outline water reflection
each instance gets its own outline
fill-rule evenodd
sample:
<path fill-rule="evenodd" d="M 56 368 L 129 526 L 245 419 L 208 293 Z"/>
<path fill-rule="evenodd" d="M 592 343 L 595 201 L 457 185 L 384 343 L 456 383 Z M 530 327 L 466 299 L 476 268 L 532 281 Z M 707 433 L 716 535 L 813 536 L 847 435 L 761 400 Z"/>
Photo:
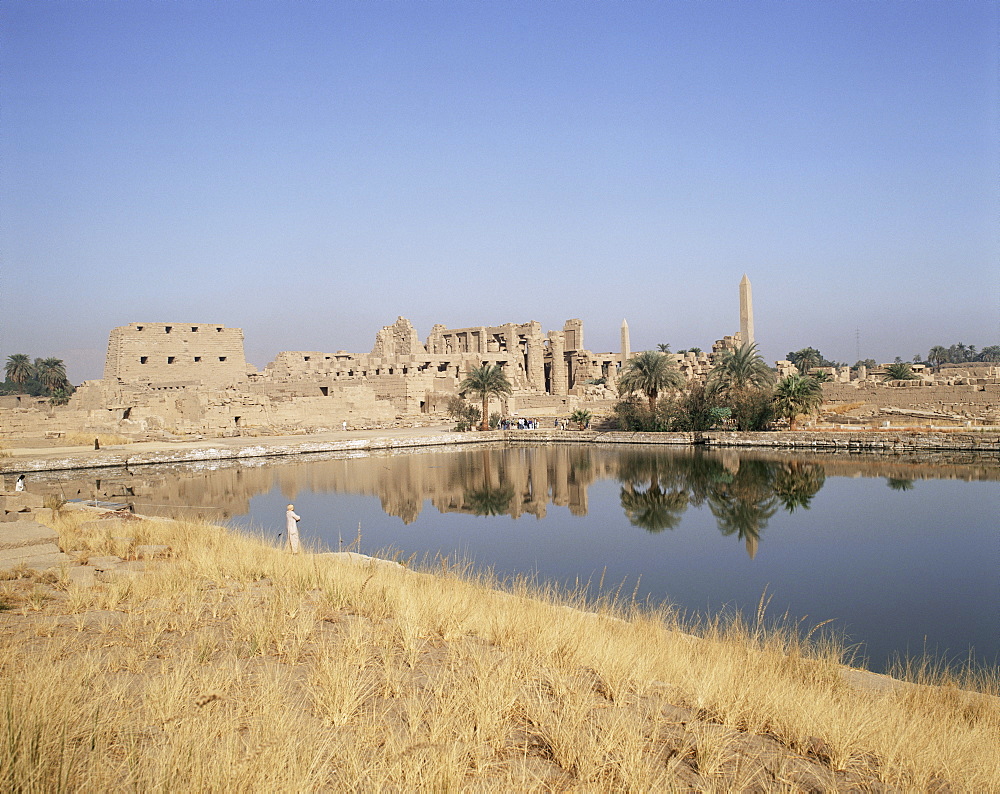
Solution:
<path fill-rule="evenodd" d="M 653 532 L 676 528 L 688 506 L 700 507 L 706 502 L 723 535 L 733 535 L 744 542 L 751 559 L 755 556 L 761 534 L 769 521 L 780 508 L 792 512 L 799 508 L 808 509 L 811 499 L 822 488 L 826 475 L 822 464 L 790 460 L 781 462 L 739 457 L 733 453 L 668 456 L 656 451 L 622 453 L 617 477 L 623 484 L 620 493 L 621 505 L 631 524 Z"/>
<path fill-rule="evenodd" d="M 543 446 L 473 447 L 401 453 L 323 455 L 28 475 L 31 491 L 133 503 L 139 512 L 251 523 L 273 538 L 280 529 L 286 504 L 299 506 L 308 540 L 316 548 L 338 548 L 343 537 L 357 534 L 356 547 L 366 553 L 457 554 L 504 576 L 529 575 L 556 582 L 640 582 L 637 598 L 671 602 L 693 612 L 731 607 L 754 612 L 764 591 L 775 594 L 773 613 L 808 617 L 812 624 L 833 618 L 879 664 L 894 653 L 919 653 L 922 648 L 962 655 L 972 646 L 983 660 L 1000 660 L 1000 585 L 996 520 L 1000 456 L 951 454 L 879 456 L 841 453 L 782 453 L 566 443 Z"/>
<path fill-rule="evenodd" d="M 959 467 L 867 459 L 853 463 L 842 456 L 765 454 L 654 447 L 594 447 L 572 444 L 499 448 L 488 447 L 427 451 L 419 454 L 325 455 L 243 461 L 99 470 L 83 477 L 79 472 L 35 476 L 39 491 L 57 491 L 65 497 L 124 501 L 144 513 L 196 516 L 221 520 L 250 513 L 250 499 L 278 487 L 287 501 L 295 501 L 300 492 L 328 492 L 376 495 L 384 512 L 410 525 L 418 519 L 428 501 L 439 513 L 544 518 L 550 505 L 567 508 L 573 516 L 586 516 L 589 510 L 588 491 L 597 480 L 619 481 L 619 505 L 630 525 L 654 533 L 676 529 L 689 509 L 707 506 L 721 534 L 741 541 L 752 559 L 757 553 L 765 529 L 776 513 L 808 510 L 831 470 L 839 475 L 884 477 L 890 490 L 909 491 L 916 478 L 947 475 L 976 479 Z M 995 464 L 976 474 L 997 477 Z"/>

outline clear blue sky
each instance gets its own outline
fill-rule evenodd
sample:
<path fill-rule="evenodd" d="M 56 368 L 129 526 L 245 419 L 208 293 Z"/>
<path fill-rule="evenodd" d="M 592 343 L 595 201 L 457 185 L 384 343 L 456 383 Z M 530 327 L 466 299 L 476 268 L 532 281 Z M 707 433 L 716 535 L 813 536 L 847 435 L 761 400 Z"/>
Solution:
<path fill-rule="evenodd" d="M 131 322 L 214 322 L 244 328 L 248 360 L 261 367 L 281 350 L 369 351 L 377 329 L 405 315 L 424 339 L 435 321 L 454 327 L 539 320 L 547 330 L 580 316 L 591 350 L 617 350 L 619 323 L 628 318 L 634 348 L 702 346 L 738 329 L 738 282 L 745 271 L 753 281 L 757 340 L 769 362 L 807 344 L 840 361 L 871 357 L 881 361 L 926 352 L 932 344 L 1000 344 L 1000 215 L 999 4 L 982 0 L 950 2 L 486 2 L 307 2 L 130 2 L 3 0 L 0 9 L 0 353 L 64 358 L 72 381 L 101 376 L 109 328 Z"/>

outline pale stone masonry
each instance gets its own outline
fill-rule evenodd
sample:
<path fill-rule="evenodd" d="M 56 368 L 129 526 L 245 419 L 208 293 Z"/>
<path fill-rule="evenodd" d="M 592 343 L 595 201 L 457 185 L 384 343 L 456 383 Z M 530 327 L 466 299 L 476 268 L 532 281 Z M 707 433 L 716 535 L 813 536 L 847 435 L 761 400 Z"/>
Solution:
<path fill-rule="evenodd" d="M 222 386 L 246 380 L 247 371 L 242 330 L 216 324 L 193 323 L 133 323 L 127 326 L 111 329 L 103 379 L 106 385 L 142 383 L 155 387 L 172 385 L 180 382 Z"/>
<path fill-rule="evenodd" d="M 740 294 L 740 333 L 743 344 L 755 344 L 753 313 L 751 285 L 747 275 L 745 273 L 740 282 L 739 288 Z"/>

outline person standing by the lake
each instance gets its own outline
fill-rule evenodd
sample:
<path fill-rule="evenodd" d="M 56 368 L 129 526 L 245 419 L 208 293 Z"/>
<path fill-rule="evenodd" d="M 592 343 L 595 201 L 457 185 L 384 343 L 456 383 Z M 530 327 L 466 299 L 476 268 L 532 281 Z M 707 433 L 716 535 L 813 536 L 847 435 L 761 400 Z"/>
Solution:
<path fill-rule="evenodd" d="M 286 512 L 286 532 L 287 536 L 286 545 L 286 549 L 291 551 L 294 555 L 299 553 L 299 537 L 297 523 L 301 519 L 294 511 L 294 505 L 288 504 Z"/>

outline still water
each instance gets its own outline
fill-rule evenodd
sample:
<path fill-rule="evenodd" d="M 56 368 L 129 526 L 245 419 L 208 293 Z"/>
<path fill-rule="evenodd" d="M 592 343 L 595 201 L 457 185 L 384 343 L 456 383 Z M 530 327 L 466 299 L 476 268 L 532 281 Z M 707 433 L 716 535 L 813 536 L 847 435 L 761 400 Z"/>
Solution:
<path fill-rule="evenodd" d="M 1000 657 L 1000 457 L 941 454 L 911 458 L 837 454 L 796 454 L 554 444 L 416 451 L 403 454 L 332 454 L 97 471 L 35 476 L 39 487 L 60 490 L 67 498 L 99 496 L 134 503 L 138 512 L 201 515 L 278 537 L 287 502 L 295 502 L 303 540 L 315 548 L 423 558 L 444 555 L 493 569 L 500 576 L 524 574 L 565 583 L 604 581 L 606 590 L 624 583 L 623 592 L 699 614 L 739 609 L 752 617 L 764 592 L 770 597 L 769 615 L 789 614 L 808 627 L 826 621 L 859 647 L 857 662 L 881 671 L 892 656 L 931 653 L 955 661 L 973 652 L 978 663 L 996 666 Z"/>

